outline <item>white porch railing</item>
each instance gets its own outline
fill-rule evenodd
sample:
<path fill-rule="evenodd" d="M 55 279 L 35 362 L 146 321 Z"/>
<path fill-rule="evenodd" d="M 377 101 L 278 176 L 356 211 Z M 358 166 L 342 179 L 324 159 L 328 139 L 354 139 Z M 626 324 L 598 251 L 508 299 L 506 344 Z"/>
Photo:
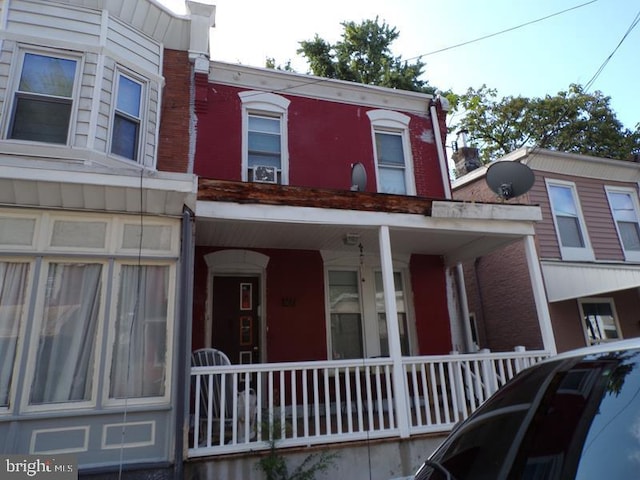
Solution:
<path fill-rule="evenodd" d="M 448 431 L 459 421 L 465 418 L 499 387 L 521 370 L 548 356 L 545 351 L 488 353 L 412 357 L 403 357 L 402 362 L 405 374 L 404 389 L 397 395 L 394 391 L 392 360 L 387 358 L 329 361 L 195 367 L 191 369 L 193 401 L 188 456 L 193 457 L 266 449 L 270 439 L 275 438 L 277 447 L 300 446 L 399 436 L 397 401 L 405 402 L 410 434 Z"/>

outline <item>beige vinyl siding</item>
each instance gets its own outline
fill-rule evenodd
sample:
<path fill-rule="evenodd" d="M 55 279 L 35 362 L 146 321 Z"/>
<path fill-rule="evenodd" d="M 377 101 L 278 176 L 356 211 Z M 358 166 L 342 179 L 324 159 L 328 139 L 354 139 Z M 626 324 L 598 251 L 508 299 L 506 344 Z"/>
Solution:
<path fill-rule="evenodd" d="M 603 180 L 545 173 L 537 171 L 535 184 L 530 192 L 532 203 L 537 203 L 541 206 L 543 220 L 536 225 L 536 234 L 540 250 L 539 254 L 542 259 L 560 259 L 560 251 L 544 179 L 555 179 L 574 183 L 578 194 L 578 198 L 586 224 L 587 232 L 582 232 L 588 235 L 593 249 L 596 261 L 624 261 L 624 257 L 613 221 L 604 186 Z M 608 182 L 607 184 L 616 185 L 631 186 L 620 182 Z"/>
<path fill-rule="evenodd" d="M 531 203 L 540 205 L 542 215 L 542 220 L 535 225 L 536 237 L 538 244 L 540 258 L 553 259 L 560 259 L 561 256 L 555 229 L 552 213 L 543 175 L 539 172 L 535 172 L 535 182 L 529 193 Z"/>
<path fill-rule="evenodd" d="M 5 112 L 4 117 L 6 118 L 8 114 L 5 110 L 5 102 L 7 101 L 8 89 L 11 72 L 11 65 L 16 46 L 14 41 L 4 41 L 0 42 L 2 49 L 0 53 L 0 112 Z M 5 125 L 5 122 L 0 122 L 4 125 Z"/>
<path fill-rule="evenodd" d="M 12 32 L 27 33 L 34 36 L 56 40 L 63 38 L 68 41 L 76 42 L 81 45 L 99 45 L 100 33 L 100 27 L 102 18 L 100 12 L 76 8 L 55 3 L 32 2 L 25 0 L 18 1 L 12 0 L 8 16 L 7 31 Z"/>
<path fill-rule="evenodd" d="M 161 45 L 146 36 L 142 35 L 116 19 L 110 18 L 108 25 L 107 44 L 108 49 L 113 52 L 114 58 L 118 61 L 127 61 L 126 66 L 135 70 L 141 74 L 146 76 L 153 75 L 159 75 L 161 71 Z M 132 5 L 139 2 L 131 2 Z"/>

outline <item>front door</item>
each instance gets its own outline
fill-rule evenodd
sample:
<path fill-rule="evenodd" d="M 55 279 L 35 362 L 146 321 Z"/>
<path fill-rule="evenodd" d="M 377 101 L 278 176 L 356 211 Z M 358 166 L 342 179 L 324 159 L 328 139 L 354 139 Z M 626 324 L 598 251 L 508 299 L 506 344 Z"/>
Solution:
<path fill-rule="evenodd" d="M 246 277 L 214 276 L 213 283 L 212 346 L 224 352 L 233 364 L 260 363 L 260 322 L 258 314 L 259 310 L 259 282 L 257 277 Z"/>

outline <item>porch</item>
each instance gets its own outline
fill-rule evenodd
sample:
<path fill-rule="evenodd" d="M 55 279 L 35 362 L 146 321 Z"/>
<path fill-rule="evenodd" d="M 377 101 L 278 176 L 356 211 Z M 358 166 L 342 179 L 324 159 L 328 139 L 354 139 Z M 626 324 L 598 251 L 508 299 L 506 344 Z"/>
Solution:
<path fill-rule="evenodd" d="M 523 369 L 549 356 L 547 351 L 526 351 L 518 346 L 514 352 L 463 354 L 431 356 L 388 358 L 192 367 L 191 372 L 192 402 L 188 449 L 188 458 L 267 450 L 272 440 L 278 448 L 333 444 L 361 440 L 405 438 L 421 434 L 447 432 L 458 422 L 466 418 L 496 390 Z"/>

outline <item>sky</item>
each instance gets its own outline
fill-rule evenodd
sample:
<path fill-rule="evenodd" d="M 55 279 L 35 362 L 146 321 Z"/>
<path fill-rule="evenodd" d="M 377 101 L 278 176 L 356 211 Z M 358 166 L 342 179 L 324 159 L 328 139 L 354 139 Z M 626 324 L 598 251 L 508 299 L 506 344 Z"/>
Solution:
<path fill-rule="evenodd" d="M 640 0 L 328 0 L 308 2 L 300 0 L 198 0 L 216 5 L 216 25 L 211 30 L 211 59 L 264 68 L 266 57 L 272 57 L 280 66 L 289 61 L 298 73 L 308 73 L 307 61 L 296 53 L 301 40 L 312 40 L 315 33 L 332 44 L 341 38 L 342 22 L 378 19 L 397 29 L 399 37 L 391 46 L 393 55 L 410 61 L 419 56 L 426 65 L 422 78 L 438 89 L 464 93 L 469 87 L 478 88 L 484 84 L 497 90 L 499 96 L 545 97 L 567 89 L 571 83 L 586 84 L 616 48 L 640 11 Z M 628 35 L 588 91 L 598 90 L 611 98 L 610 104 L 625 127 L 633 130 L 640 121 L 639 62 L 640 27 L 636 27 Z M 579 7 L 547 19 L 459 47 L 447 48 L 521 25 L 574 7 Z M 157 0 L 178 13 L 185 13 L 184 0 Z M 449 125 L 458 119 L 451 117 Z"/>

